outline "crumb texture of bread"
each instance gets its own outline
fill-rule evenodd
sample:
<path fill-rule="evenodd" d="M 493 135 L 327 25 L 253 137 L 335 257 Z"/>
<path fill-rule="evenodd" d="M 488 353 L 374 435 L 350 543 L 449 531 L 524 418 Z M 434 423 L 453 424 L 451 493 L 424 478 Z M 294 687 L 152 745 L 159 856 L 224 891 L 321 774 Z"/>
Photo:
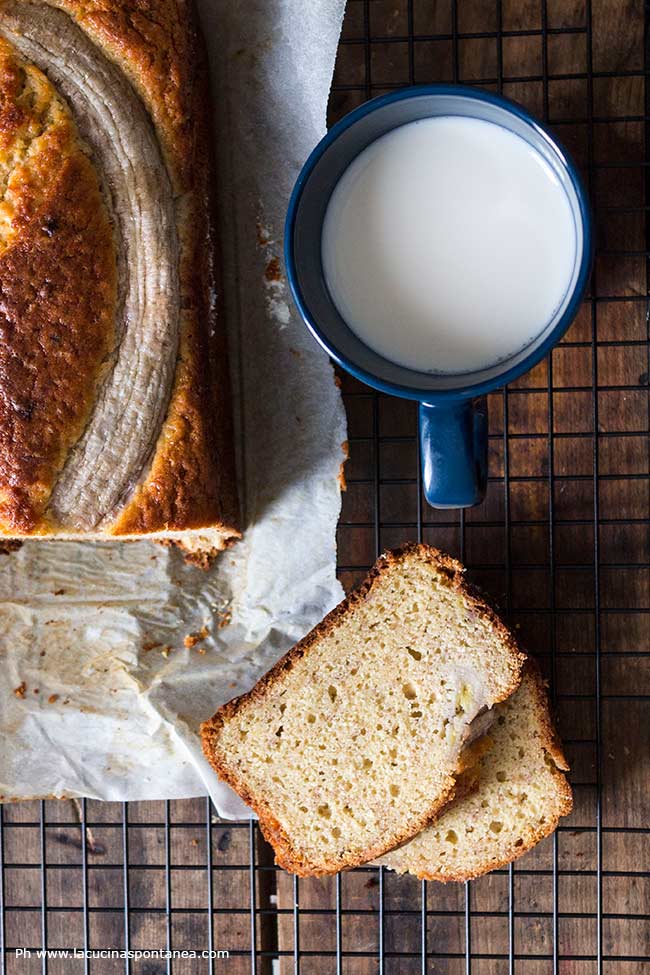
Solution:
<path fill-rule="evenodd" d="M 478 778 L 474 789 L 449 805 L 436 821 L 404 845 L 386 854 L 377 862 L 400 873 L 410 873 L 422 879 L 445 881 L 462 881 L 474 878 L 513 861 L 554 830 L 562 816 L 568 815 L 572 808 L 572 793 L 565 774 L 567 766 L 552 725 L 544 684 L 535 665 L 527 664 L 520 688 L 509 700 L 497 707 L 498 715 L 489 732 L 492 745 L 481 757 L 477 766 Z"/>
<path fill-rule="evenodd" d="M 510 632 L 464 583 L 462 566 L 428 546 L 410 546 L 381 557 L 365 582 L 292 650 L 246 695 L 226 704 L 202 729 L 203 747 L 214 768 L 258 813 L 263 832 L 275 848 L 278 864 L 301 875 L 325 874 L 366 862 L 416 834 L 454 794 L 455 778 L 473 758 L 474 748 L 463 748 L 473 738 L 473 722 L 497 702 L 506 699 L 518 686 L 523 659 Z"/>
<path fill-rule="evenodd" d="M 226 343 L 216 257 L 212 155 L 206 56 L 193 3 L 187 0 L 0 0 L 0 290 L 5 298 L 0 314 L 7 364 L 0 372 L 0 534 L 7 537 L 170 538 L 204 562 L 240 535 Z"/>

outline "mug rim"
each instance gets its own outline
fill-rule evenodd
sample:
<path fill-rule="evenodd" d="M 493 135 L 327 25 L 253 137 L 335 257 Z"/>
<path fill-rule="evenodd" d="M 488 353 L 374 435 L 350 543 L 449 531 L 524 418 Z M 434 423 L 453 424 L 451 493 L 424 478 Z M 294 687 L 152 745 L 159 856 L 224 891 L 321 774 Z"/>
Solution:
<path fill-rule="evenodd" d="M 332 126 L 311 152 L 299 173 L 290 198 L 285 222 L 284 255 L 288 281 L 293 298 L 304 322 L 315 339 L 335 362 L 356 378 L 381 392 L 433 405 L 460 399 L 474 398 L 506 385 L 530 370 L 550 352 L 569 328 L 583 299 L 593 260 L 593 239 L 591 210 L 582 181 L 575 164 L 564 146 L 533 116 L 515 102 L 503 95 L 464 85 L 432 84 L 404 87 L 371 99 L 354 109 Z M 546 141 L 566 170 L 576 193 L 583 235 L 583 244 L 578 273 L 567 305 L 553 329 L 540 344 L 516 364 L 506 368 L 490 378 L 472 384 L 438 390 L 420 390 L 380 378 L 343 354 L 323 331 L 311 311 L 299 287 L 293 241 L 298 208 L 305 186 L 325 151 L 347 130 L 369 114 L 392 103 L 434 95 L 452 95 L 495 105 L 516 116 Z M 458 373 L 460 384 L 467 374 Z"/>

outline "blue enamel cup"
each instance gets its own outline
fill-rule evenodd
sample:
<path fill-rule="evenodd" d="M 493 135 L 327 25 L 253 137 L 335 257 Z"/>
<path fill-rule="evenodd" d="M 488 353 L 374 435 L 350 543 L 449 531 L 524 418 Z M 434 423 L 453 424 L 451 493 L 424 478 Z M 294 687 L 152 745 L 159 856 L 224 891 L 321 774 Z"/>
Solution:
<path fill-rule="evenodd" d="M 585 190 L 570 157 L 543 126 L 517 105 L 496 94 L 460 86 L 434 85 L 401 89 L 363 104 L 336 124 L 314 149 L 298 177 L 289 205 L 285 231 L 285 258 L 289 283 L 296 303 L 308 328 L 332 358 L 352 375 L 382 392 L 419 401 L 419 430 L 425 496 L 434 508 L 460 508 L 475 505 L 484 498 L 487 476 L 487 423 L 486 394 L 520 376 L 540 361 L 560 339 L 573 320 L 585 290 L 592 262 L 591 218 Z M 322 228 L 327 206 L 336 184 L 351 162 L 372 142 L 394 128 L 424 117 L 465 116 L 493 122 L 525 139 L 550 165 L 564 188 L 573 213 L 577 243 L 573 272 L 567 292 L 551 321 L 526 348 L 494 366 L 464 374 L 435 374 L 406 368 L 382 357 L 363 343 L 341 317 L 329 293 L 324 277 L 321 255 Z"/>

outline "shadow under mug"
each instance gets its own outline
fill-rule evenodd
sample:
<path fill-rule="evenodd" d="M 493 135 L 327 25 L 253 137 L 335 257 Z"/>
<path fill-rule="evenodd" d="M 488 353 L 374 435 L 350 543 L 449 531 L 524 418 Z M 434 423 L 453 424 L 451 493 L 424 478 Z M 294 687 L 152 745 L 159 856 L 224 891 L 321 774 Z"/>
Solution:
<path fill-rule="evenodd" d="M 484 498 L 487 478 L 487 446 L 488 432 L 486 394 L 520 376 L 542 359 L 564 334 L 576 314 L 588 280 L 592 258 L 591 218 L 586 194 L 574 165 L 565 151 L 539 122 L 511 101 L 488 92 L 460 86 L 431 85 L 401 89 L 368 102 L 351 112 L 332 128 L 313 151 L 299 175 L 290 200 L 285 230 L 285 259 L 289 283 L 297 305 L 308 328 L 333 359 L 355 377 L 380 391 L 419 402 L 419 431 L 424 490 L 428 503 L 436 508 L 460 508 L 475 505 Z M 572 276 L 566 294 L 551 321 L 527 347 L 494 366 L 464 374 L 434 374 L 402 367 L 373 351 L 348 327 L 332 300 L 324 278 L 321 251 L 322 226 L 331 194 L 347 167 L 372 142 L 394 128 L 413 121 L 434 116 L 464 116 L 492 122 L 520 136 L 546 160 L 565 190 L 574 218 L 577 245 Z"/>

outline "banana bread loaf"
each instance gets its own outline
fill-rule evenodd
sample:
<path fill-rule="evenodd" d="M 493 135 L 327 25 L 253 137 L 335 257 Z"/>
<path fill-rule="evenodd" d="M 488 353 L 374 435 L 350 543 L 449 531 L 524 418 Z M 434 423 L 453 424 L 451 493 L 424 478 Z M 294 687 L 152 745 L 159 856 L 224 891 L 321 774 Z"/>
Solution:
<path fill-rule="evenodd" d="M 187 0 L 0 0 L 0 371 L 0 536 L 99 539 L 147 537 L 175 542 L 205 560 L 238 536 L 226 343 L 216 278 L 206 61 L 194 11 Z"/>

